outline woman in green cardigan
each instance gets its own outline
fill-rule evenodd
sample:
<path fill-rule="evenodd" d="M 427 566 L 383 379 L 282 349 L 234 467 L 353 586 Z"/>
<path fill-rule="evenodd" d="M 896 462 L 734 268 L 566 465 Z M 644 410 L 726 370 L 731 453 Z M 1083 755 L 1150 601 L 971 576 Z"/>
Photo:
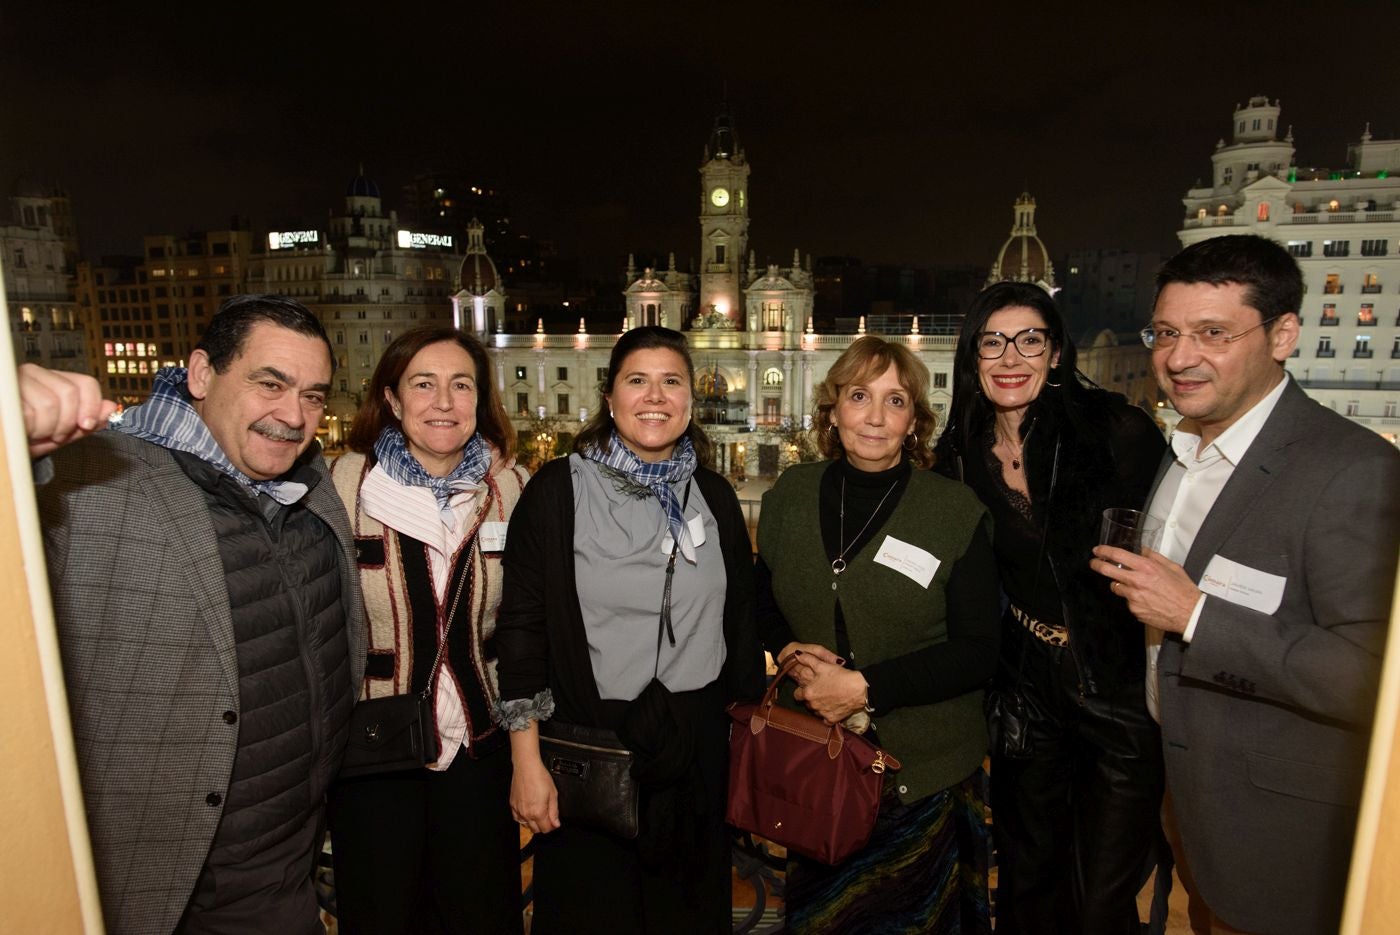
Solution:
<path fill-rule="evenodd" d="M 927 401 L 928 369 L 904 346 L 869 336 L 859 339 L 836 361 L 818 390 L 814 423 L 825 462 L 789 467 L 764 499 L 758 536 L 756 608 L 765 646 L 779 661 L 800 652 L 796 691 L 786 697 L 827 721 L 877 735 L 879 745 L 901 759 L 903 770 L 889 774 L 874 833 L 867 847 L 833 868 L 802 858 L 790 859 L 786 891 L 789 932 L 989 933 L 982 764 L 987 744 L 982 708 L 984 686 L 994 672 L 998 653 L 999 598 L 988 514 L 968 488 L 929 472 L 934 415 Z"/>

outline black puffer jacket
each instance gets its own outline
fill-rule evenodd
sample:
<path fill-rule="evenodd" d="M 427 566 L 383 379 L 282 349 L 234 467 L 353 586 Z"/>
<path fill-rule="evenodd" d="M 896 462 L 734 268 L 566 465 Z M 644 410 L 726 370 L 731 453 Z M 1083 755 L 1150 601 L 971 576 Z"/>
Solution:
<path fill-rule="evenodd" d="M 196 457 L 176 452 L 178 462 L 203 493 L 217 538 L 232 618 L 239 677 L 238 745 L 219 824 L 195 898 L 209 895 L 208 873 L 216 876 L 219 903 L 225 903 L 230 880 L 219 868 L 238 867 L 236 887 L 257 885 L 245 875 L 251 859 L 270 852 L 303 852 L 306 845 L 290 843 L 315 833 L 324 794 L 340 765 L 353 700 L 339 563 L 339 546 L 330 528 L 302 504 L 280 505 L 265 496 L 253 499 L 231 479 Z M 323 478 L 304 466 L 291 479 L 313 486 Z"/>

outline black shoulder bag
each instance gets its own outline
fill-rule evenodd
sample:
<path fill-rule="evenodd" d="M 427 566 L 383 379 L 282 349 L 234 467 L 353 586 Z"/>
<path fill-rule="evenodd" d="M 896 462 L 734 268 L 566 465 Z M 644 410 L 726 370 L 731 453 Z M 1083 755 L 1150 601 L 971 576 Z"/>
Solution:
<path fill-rule="evenodd" d="M 460 577 L 458 586 L 426 685 L 421 692 L 358 701 L 352 710 L 346 751 L 339 777 L 349 778 L 419 769 L 435 763 L 441 753 L 436 726 L 434 687 L 466 581 L 472 574 L 471 552 Z"/>

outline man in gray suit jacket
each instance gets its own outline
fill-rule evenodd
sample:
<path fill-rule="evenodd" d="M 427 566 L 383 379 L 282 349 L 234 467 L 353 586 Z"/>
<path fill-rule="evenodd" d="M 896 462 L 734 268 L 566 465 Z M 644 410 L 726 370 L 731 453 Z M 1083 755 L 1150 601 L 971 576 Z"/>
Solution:
<path fill-rule="evenodd" d="M 1332 933 L 1339 925 L 1396 566 L 1400 510 L 1400 454 L 1385 440 L 1310 400 L 1283 370 L 1298 338 L 1302 280 L 1296 263 L 1280 245 L 1256 236 L 1229 236 L 1195 243 L 1162 267 L 1152 324 L 1144 332 L 1158 379 L 1182 416 L 1149 509 L 1166 524 L 1160 550 L 1139 554 L 1100 546 L 1094 564 L 1147 629 L 1149 640 L 1149 706 L 1160 718 L 1168 779 L 1167 832 L 1192 901 L 1193 932 Z"/>
<path fill-rule="evenodd" d="M 364 658 L 364 630 L 351 531 L 314 440 L 332 374 L 331 347 L 317 319 L 299 303 L 277 296 L 239 296 L 224 303 L 184 368 L 161 370 L 149 401 L 126 411 L 115 429 L 93 434 L 111 410 L 89 378 L 22 367 L 21 394 L 36 471 L 49 574 L 105 923 L 113 933 L 275 932 L 299 935 L 322 931 L 311 876 L 322 838 L 323 794 L 339 767 Z"/>

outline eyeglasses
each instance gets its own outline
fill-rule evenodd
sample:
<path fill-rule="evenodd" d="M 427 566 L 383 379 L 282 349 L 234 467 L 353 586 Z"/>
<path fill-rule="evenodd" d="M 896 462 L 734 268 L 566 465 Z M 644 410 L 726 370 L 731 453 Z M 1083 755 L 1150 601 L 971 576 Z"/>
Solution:
<path fill-rule="evenodd" d="M 1189 337 L 1195 340 L 1199 348 L 1210 350 L 1217 350 L 1223 348 L 1248 334 L 1276 320 L 1281 316 L 1274 316 L 1233 335 L 1222 327 L 1210 327 L 1188 332 L 1182 332 L 1168 328 L 1144 328 L 1139 334 L 1145 346 L 1153 350 L 1168 350 L 1175 347 L 1180 337 Z"/>
<path fill-rule="evenodd" d="M 978 333 L 976 344 L 978 356 L 983 359 L 992 360 L 1001 358 L 1009 345 L 1014 344 L 1022 357 L 1031 358 L 1043 355 L 1050 343 L 1050 338 L 1042 328 L 1028 328 L 1009 336 L 996 331 Z"/>

